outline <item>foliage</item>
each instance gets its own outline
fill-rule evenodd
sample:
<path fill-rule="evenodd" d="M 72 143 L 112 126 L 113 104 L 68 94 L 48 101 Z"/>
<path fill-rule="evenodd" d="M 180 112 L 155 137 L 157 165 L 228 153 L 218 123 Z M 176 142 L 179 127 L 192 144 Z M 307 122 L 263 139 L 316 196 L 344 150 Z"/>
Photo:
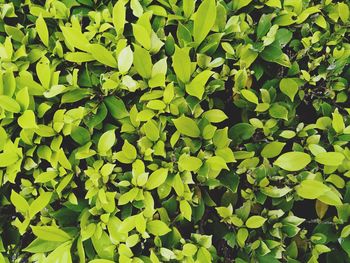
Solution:
<path fill-rule="evenodd" d="M 350 37 L 349 1 L 255 0 L 203 0 L 142 0 L 47 0 L 1 1 L 0 7 L 0 182 L 0 262 L 84 263 L 133 262 L 240 262 L 350 262 L 350 148 L 349 86 L 350 74 Z"/>

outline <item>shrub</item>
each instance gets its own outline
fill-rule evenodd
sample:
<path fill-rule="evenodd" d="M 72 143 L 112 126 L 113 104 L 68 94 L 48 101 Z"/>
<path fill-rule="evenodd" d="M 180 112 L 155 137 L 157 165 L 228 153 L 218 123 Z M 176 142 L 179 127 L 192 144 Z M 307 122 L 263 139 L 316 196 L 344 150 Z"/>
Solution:
<path fill-rule="evenodd" d="M 216 1 L 170 0 L 120 0 L 116 1 L 96 0 L 1 1 L 0 44 L 0 177 L 1 181 L 0 262 L 84 263 L 133 262 L 240 262 L 350 262 L 350 182 L 350 120 L 349 115 L 350 43 L 349 1 L 255 0 Z"/>

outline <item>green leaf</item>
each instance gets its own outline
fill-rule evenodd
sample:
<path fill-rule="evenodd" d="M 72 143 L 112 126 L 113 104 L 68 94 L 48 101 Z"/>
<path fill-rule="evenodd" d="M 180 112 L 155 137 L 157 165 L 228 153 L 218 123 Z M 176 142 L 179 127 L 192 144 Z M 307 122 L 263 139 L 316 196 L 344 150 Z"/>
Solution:
<path fill-rule="evenodd" d="M 121 73 L 124 74 L 128 72 L 133 62 L 133 53 L 130 47 L 128 46 L 121 50 L 118 56 L 118 68 Z"/>
<path fill-rule="evenodd" d="M 91 138 L 90 134 L 88 130 L 80 126 L 75 126 L 77 127 L 73 127 L 70 135 L 74 141 L 81 145 L 83 145 L 89 142 Z"/>
<path fill-rule="evenodd" d="M 197 246 L 193 244 L 189 243 L 183 245 L 183 254 L 188 257 L 190 257 L 194 256 L 197 251 Z"/>
<path fill-rule="evenodd" d="M 208 164 L 211 169 L 217 171 L 221 171 L 223 169 L 229 170 L 226 163 L 225 159 L 219 156 L 212 156 L 207 159 L 206 164 Z"/>
<path fill-rule="evenodd" d="M 112 53 L 103 46 L 99 44 L 91 44 L 88 49 L 92 56 L 99 62 L 103 64 L 113 68 L 117 68 L 117 62 L 114 57 Z"/>
<path fill-rule="evenodd" d="M 160 137 L 159 130 L 155 121 L 151 119 L 152 120 L 148 120 L 144 125 L 144 128 L 146 136 L 149 140 L 154 141 L 158 141 L 158 140 Z"/>
<path fill-rule="evenodd" d="M 64 167 L 66 169 L 71 170 L 72 166 L 72 165 L 67 158 L 63 149 L 64 148 L 60 148 L 58 152 L 58 157 L 57 155 L 58 161 L 62 167 Z"/>
<path fill-rule="evenodd" d="M 143 26 L 138 24 L 134 24 L 132 25 L 133 31 L 133 35 L 134 35 L 137 42 L 142 45 L 145 49 L 150 50 L 151 48 L 151 35 L 149 31 Z"/>
<path fill-rule="evenodd" d="M 241 248 L 244 247 L 247 237 L 248 239 L 249 234 L 247 229 L 245 228 L 240 228 L 237 233 L 237 242 L 238 244 Z"/>
<path fill-rule="evenodd" d="M 265 36 L 262 38 L 264 47 L 265 46 L 268 46 L 272 44 L 275 40 L 277 31 L 279 27 L 277 26 L 279 25 L 273 25 L 269 30 L 269 31 L 266 36 Z"/>
<path fill-rule="evenodd" d="M 204 0 L 200 5 L 196 13 L 195 13 L 193 34 L 194 38 L 194 39 L 197 45 L 198 45 L 203 41 L 210 31 L 214 24 L 216 19 L 216 4 L 215 0 Z"/>
<path fill-rule="evenodd" d="M 202 160 L 196 157 L 185 154 L 184 154 L 180 156 L 178 163 L 180 171 L 184 171 L 182 170 L 189 171 L 197 171 L 202 165 Z"/>
<path fill-rule="evenodd" d="M 210 77 L 214 72 L 207 70 L 203 70 L 205 71 L 200 72 L 190 83 L 186 85 L 186 91 L 189 95 L 199 98 L 197 99 L 202 99 L 205 89 L 205 85 L 208 80 Z"/>
<path fill-rule="evenodd" d="M 22 111 L 28 109 L 30 102 L 30 96 L 28 91 L 28 87 L 26 87 L 19 90 L 16 95 L 16 100 L 20 106 Z"/>
<path fill-rule="evenodd" d="M 257 28 L 257 37 L 260 38 L 266 35 L 269 31 L 271 27 L 271 14 L 263 14 L 260 18 Z"/>
<path fill-rule="evenodd" d="M 341 232 L 341 237 L 344 238 L 348 237 L 350 234 L 350 225 L 348 225 L 344 227 Z"/>
<path fill-rule="evenodd" d="M 46 98 L 52 98 L 67 91 L 67 87 L 66 87 L 63 85 L 55 85 L 53 86 L 43 94 Z"/>
<path fill-rule="evenodd" d="M 121 150 L 120 152 L 118 152 L 114 155 L 115 159 L 122 163 L 127 164 L 129 164 L 133 162 L 135 160 L 131 159 L 130 159 L 126 156 L 125 155 Z"/>
<path fill-rule="evenodd" d="M 221 110 L 217 109 L 213 109 L 211 110 L 205 111 L 202 116 L 208 120 L 209 122 L 214 123 L 219 123 L 227 119 L 229 117 Z"/>
<path fill-rule="evenodd" d="M 155 235 L 156 236 L 162 236 L 166 234 L 172 230 L 163 222 L 159 220 L 152 220 L 154 221 L 147 222 L 147 231 L 151 234 Z"/>
<path fill-rule="evenodd" d="M 22 31 L 17 27 L 12 26 L 4 24 L 5 31 L 9 37 L 10 35 L 12 39 L 19 42 L 22 42 L 24 35 Z M 7 8 L 3 9 L 6 10 L 6 9 Z"/>
<path fill-rule="evenodd" d="M 233 4 L 232 7 L 234 11 L 236 11 L 248 5 L 252 0 L 237 0 L 232 3 Z"/>
<path fill-rule="evenodd" d="M 36 65 L 36 72 L 40 81 L 40 82 L 45 89 L 49 89 L 50 87 L 51 72 L 50 67 L 50 62 L 44 55 Z M 63 85 L 60 86 L 64 87 Z M 55 95 L 57 95 L 56 93 Z"/>
<path fill-rule="evenodd" d="M 328 205 L 332 205 L 334 206 L 338 205 L 342 205 L 342 202 L 338 195 L 333 191 L 331 190 L 327 192 L 326 192 L 318 197 L 317 199 L 324 203 Z"/>
<path fill-rule="evenodd" d="M 72 243 L 71 242 L 67 242 L 62 244 L 58 247 L 52 252 L 48 255 L 45 261 L 48 263 L 49 262 L 59 262 L 72 263 L 71 251 L 71 247 Z"/>
<path fill-rule="evenodd" d="M 71 27 L 62 27 L 64 26 L 60 27 L 65 38 L 68 43 L 74 47 L 75 47 L 81 50 L 89 52 L 90 47 L 90 43 L 89 42 L 86 38 L 84 34 L 82 33 L 80 29 L 75 28 Z"/>
<path fill-rule="evenodd" d="M 44 183 L 48 182 L 52 180 L 58 176 L 58 172 L 56 171 L 46 171 L 48 172 L 44 172 L 38 175 L 38 176 L 35 180 L 36 183 Z"/>
<path fill-rule="evenodd" d="M 152 173 L 148 179 L 146 184 L 145 187 L 147 190 L 151 190 L 156 188 L 163 184 L 166 180 L 168 175 L 168 169 L 164 168 L 160 168 Z"/>
<path fill-rule="evenodd" d="M 285 153 L 277 158 L 277 159 L 274 163 L 274 165 L 276 165 L 285 170 L 290 171 L 298 171 L 304 168 L 311 162 L 311 158 L 308 154 L 301 152 L 287 152 L 289 153 Z"/>
<path fill-rule="evenodd" d="M 298 86 L 297 82 L 290 78 L 286 78 L 281 80 L 279 86 L 282 92 L 288 96 L 291 100 L 293 103 L 294 99 L 294 98 L 298 91 Z"/>
<path fill-rule="evenodd" d="M 148 79 L 151 78 L 152 72 L 152 62 L 151 57 L 148 51 L 141 47 L 135 44 L 134 47 L 134 58 L 133 62 L 136 70 L 142 78 Z"/>
<path fill-rule="evenodd" d="M 173 179 L 172 186 L 173 187 L 175 191 L 178 196 L 183 196 L 184 194 L 184 184 L 181 177 L 179 173 L 177 173 Z"/>
<path fill-rule="evenodd" d="M 255 129 L 251 124 L 247 123 L 238 123 L 231 127 L 229 131 L 229 138 L 233 140 L 234 143 L 238 144 L 243 141 L 246 140 L 250 139 L 254 134 L 255 133 Z"/>
<path fill-rule="evenodd" d="M 260 216 L 253 216 L 249 217 L 245 224 L 249 228 L 256 229 L 254 228 L 259 228 L 264 224 L 267 219 Z"/>
<path fill-rule="evenodd" d="M 333 116 L 332 122 L 332 126 L 334 130 L 338 133 L 342 133 L 345 128 L 345 126 L 343 118 L 341 114 L 340 115 L 338 111 L 337 108 L 333 114 L 332 112 L 332 118 Z"/>
<path fill-rule="evenodd" d="M 176 75 L 180 81 L 184 83 L 188 83 L 191 77 L 192 70 L 191 65 L 191 61 L 189 55 L 189 48 L 180 48 L 176 46 L 175 47 L 175 52 L 172 58 L 173 62 L 172 65 L 174 69 Z"/>
<path fill-rule="evenodd" d="M 135 147 L 126 140 L 125 139 L 122 149 L 122 151 L 127 158 L 133 160 L 135 160 L 137 156 L 137 151 Z"/>
<path fill-rule="evenodd" d="M 265 48 L 260 54 L 263 60 L 270 62 L 277 62 L 277 60 L 281 57 L 283 53 L 280 47 L 276 45 L 273 44 L 266 47 Z"/>
<path fill-rule="evenodd" d="M 250 90 L 244 89 L 240 91 L 243 97 L 246 99 L 250 102 L 256 104 L 260 103 L 258 102 L 258 98 L 255 93 Z"/>
<path fill-rule="evenodd" d="M 330 191 L 330 188 L 326 185 L 319 181 L 310 179 L 308 179 L 302 181 L 299 186 L 296 187 L 296 191 L 299 196 L 306 199 L 315 199 L 324 194 Z"/>
<path fill-rule="evenodd" d="M 43 240 L 58 242 L 65 242 L 69 240 L 71 240 L 71 236 L 56 226 L 31 226 L 34 235 Z"/>
<path fill-rule="evenodd" d="M 173 122 L 176 128 L 181 134 L 191 137 L 196 138 L 200 136 L 200 131 L 195 121 L 183 115 L 183 116 L 180 117 L 176 119 L 173 119 Z"/>
<path fill-rule="evenodd" d="M 315 23 L 322 28 L 325 29 L 327 28 L 327 22 L 325 18 L 321 15 L 320 15 L 315 19 Z"/>
<path fill-rule="evenodd" d="M 349 20 L 350 13 L 349 8 L 349 4 L 347 4 L 343 2 L 339 3 L 338 4 L 338 11 L 340 19 L 345 23 Z"/>
<path fill-rule="evenodd" d="M 8 96 L 4 95 L 0 95 L 0 107 L 7 111 L 15 113 L 19 113 L 21 109 L 20 105 L 19 104 L 16 100 L 13 99 Z"/>
<path fill-rule="evenodd" d="M 123 100 L 120 99 L 115 97 L 116 96 L 109 96 L 104 99 L 104 101 L 110 113 L 115 119 L 119 120 L 129 116 L 129 112 L 128 112 L 124 103 Z"/>
<path fill-rule="evenodd" d="M 288 193 L 292 191 L 292 189 L 286 186 L 282 188 L 273 187 L 271 186 L 267 186 L 269 187 L 260 188 L 260 191 L 264 194 L 270 197 L 275 198 L 279 198 L 284 196 Z"/>
<path fill-rule="evenodd" d="M 49 252 L 57 248 L 61 243 L 62 242 L 58 242 L 48 241 L 42 240 L 38 238 L 33 241 L 25 248 L 22 250 L 24 251 L 32 253 L 42 253 Z"/>
<path fill-rule="evenodd" d="M 154 110 L 162 110 L 166 108 L 166 104 L 161 100 L 152 100 L 148 102 L 146 106 L 147 106 L 147 108 Z"/>
<path fill-rule="evenodd" d="M 46 23 L 41 14 L 40 15 L 36 21 L 36 30 L 41 40 L 44 44 L 46 46 L 48 46 L 49 42 L 49 36 L 48 29 Z"/>
<path fill-rule="evenodd" d="M 279 28 L 276 34 L 276 42 L 277 40 L 280 44 L 281 45 L 285 45 L 290 42 L 293 36 L 293 33 L 289 30 L 285 28 Z"/>
<path fill-rule="evenodd" d="M 104 154 L 111 149 L 113 145 L 114 145 L 116 141 L 115 130 L 110 130 L 104 133 L 103 133 L 99 140 L 98 145 L 98 152 L 102 154 Z"/>
<path fill-rule="evenodd" d="M 270 116 L 274 118 L 288 120 L 288 112 L 287 108 L 283 106 L 276 103 L 275 103 L 270 107 L 269 112 Z"/>
<path fill-rule="evenodd" d="M 343 239 L 339 239 L 339 241 L 338 241 L 340 244 L 342 248 L 347 254 L 348 257 L 350 257 L 350 237 L 348 237 Z"/>
<path fill-rule="evenodd" d="M 104 259 L 95 259 L 88 262 L 91 263 L 113 263 L 115 262 L 110 260 Z"/>
<path fill-rule="evenodd" d="M 105 103 L 102 102 L 99 106 L 97 111 L 95 114 L 91 114 L 87 120 L 85 121 L 86 125 L 90 128 L 93 128 L 100 124 L 106 117 L 107 115 L 107 108 L 105 104 Z"/>
<path fill-rule="evenodd" d="M 29 211 L 29 217 L 32 218 L 38 213 L 46 207 L 50 202 L 51 198 L 53 194 L 52 192 L 44 192 L 30 204 Z"/>
<path fill-rule="evenodd" d="M 64 57 L 67 61 L 78 63 L 88 62 L 90 61 L 94 61 L 95 59 L 91 54 L 83 52 L 68 52 L 70 53 L 66 53 Z"/>
<path fill-rule="evenodd" d="M 191 0 L 184 0 L 183 3 L 183 10 L 186 18 L 189 18 L 193 12 L 195 7 L 195 2 Z"/>
<path fill-rule="evenodd" d="M 279 155 L 283 149 L 286 144 L 281 142 L 276 141 L 268 144 L 264 147 L 261 153 L 261 156 L 265 158 L 273 158 Z"/>
<path fill-rule="evenodd" d="M 16 210 L 24 214 L 29 209 L 29 205 L 25 198 L 21 196 L 21 195 L 17 193 L 13 190 L 12 189 L 10 199 L 13 205 L 15 206 Z"/>
<path fill-rule="evenodd" d="M 11 151 L 7 151 L 9 152 L 0 153 L 0 167 L 5 167 L 9 166 L 13 164 L 19 160 L 19 157 L 16 152 Z"/>
<path fill-rule="evenodd" d="M 122 0 L 118 0 L 114 6 L 113 9 L 112 13 L 113 17 L 113 24 L 118 34 L 123 34 L 125 22 L 126 20 L 126 10 L 125 5 L 126 1 Z"/>
<path fill-rule="evenodd" d="M 345 158 L 345 157 L 342 153 L 336 152 L 321 152 L 315 156 L 315 160 L 319 163 L 323 164 L 324 165 L 335 166 L 340 166 Z"/>
<path fill-rule="evenodd" d="M 20 127 L 24 129 L 34 129 L 38 128 L 38 127 L 36 123 L 36 118 L 34 112 L 31 110 L 26 110 L 18 119 L 17 121 Z"/>
<path fill-rule="evenodd" d="M 192 213 L 192 209 L 189 203 L 185 200 L 181 200 L 180 203 L 180 211 L 184 218 L 191 222 Z"/>

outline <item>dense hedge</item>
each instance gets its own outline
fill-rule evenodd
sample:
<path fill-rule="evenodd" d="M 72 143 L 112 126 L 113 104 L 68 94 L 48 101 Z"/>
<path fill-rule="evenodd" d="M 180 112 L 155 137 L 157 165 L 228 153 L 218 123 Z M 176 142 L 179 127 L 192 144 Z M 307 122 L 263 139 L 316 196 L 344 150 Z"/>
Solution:
<path fill-rule="evenodd" d="M 70 263 L 148 262 L 263 262 L 350 262 L 350 148 L 350 106 L 348 97 L 350 74 L 350 25 L 348 0 L 235 0 L 231 1 L 157 0 L 120 0 L 116 1 L 96 0 L 2 0 L 0 14 L 0 187 L 0 262 Z"/>

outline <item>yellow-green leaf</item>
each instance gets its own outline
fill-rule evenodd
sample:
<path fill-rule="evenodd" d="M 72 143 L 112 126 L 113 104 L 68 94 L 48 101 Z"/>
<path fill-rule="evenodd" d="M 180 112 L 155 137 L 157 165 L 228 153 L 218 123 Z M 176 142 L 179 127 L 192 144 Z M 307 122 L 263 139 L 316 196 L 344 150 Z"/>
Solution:
<path fill-rule="evenodd" d="M 11 112 L 16 113 L 20 112 L 21 108 L 18 102 L 12 98 L 8 96 L 4 95 L 0 95 L 0 107 L 7 111 Z"/>
<path fill-rule="evenodd" d="M 133 24 L 132 26 L 133 30 L 133 35 L 134 35 L 137 42 L 142 45 L 145 49 L 149 50 L 151 47 L 151 35 L 147 30 L 146 28 L 141 25 L 137 24 Z"/>
<path fill-rule="evenodd" d="M 195 171 L 199 169 L 202 165 L 202 160 L 196 157 L 185 154 L 184 154 L 180 156 L 178 163 L 180 171 L 184 171 L 182 170 L 189 171 Z"/>
<path fill-rule="evenodd" d="M 19 194 L 12 190 L 11 194 L 10 199 L 13 205 L 15 206 L 16 210 L 22 213 L 24 213 L 29 209 L 29 205 L 25 198 Z"/>
<path fill-rule="evenodd" d="M 36 65 L 36 72 L 40 81 L 40 82 L 45 89 L 49 89 L 50 87 L 51 72 L 50 67 L 50 61 L 44 56 L 43 56 Z"/>
<path fill-rule="evenodd" d="M 184 116 L 182 116 L 178 118 L 173 120 L 173 122 L 176 128 L 181 134 L 191 137 L 196 138 L 200 136 L 200 131 L 196 122 L 188 117 Z"/>
<path fill-rule="evenodd" d="M 201 72 L 190 82 L 190 83 L 186 85 L 186 91 L 189 95 L 199 98 L 197 99 L 202 99 L 205 89 L 205 85 L 208 80 L 210 77 L 214 72 L 213 72 L 209 70 L 205 70 Z"/>
<path fill-rule="evenodd" d="M 21 128 L 26 129 L 33 129 L 38 128 L 36 121 L 36 118 L 34 112 L 31 110 L 26 110 L 18 119 L 18 123 Z"/>
<path fill-rule="evenodd" d="M 315 160 L 319 163 L 323 164 L 324 165 L 335 166 L 340 166 L 345 158 L 345 157 L 342 153 L 336 152 L 321 152 L 315 156 Z"/>
<path fill-rule="evenodd" d="M 215 22 L 216 16 L 216 1 L 214 0 L 204 0 L 199 7 L 196 13 L 195 12 L 194 26 L 193 33 L 194 39 L 197 45 L 198 45 L 203 41 L 210 31 L 213 26 Z"/>
<path fill-rule="evenodd" d="M 152 62 L 151 57 L 148 51 L 141 47 L 137 45 L 134 45 L 135 50 L 134 51 L 134 58 L 133 62 L 136 70 L 142 77 L 148 79 L 151 77 L 152 71 Z"/>
<path fill-rule="evenodd" d="M 123 34 L 124 27 L 125 23 L 126 11 L 125 5 L 126 1 L 124 0 L 118 0 L 114 6 L 113 9 L 113 24 L 118 34 Z"/>
<path fill-rule="evenodd" d="M 130 68 L 133 63 L 133 53 L 130 47 L 128 46 L 121 50 L 118 56 L 118 68 L 120 72 L 120 73 L 124 74 L 128 72 Z"/>
<path fill-rule="evenodd" d="M 0 167 L 5 167 L 9 166 L 13 164 L 20 159 L 17 153 L 12 151 L 8 151 L 6 152 L 0 153 Z"/>
<path fill-rule="evenodd" d="M 326 185 L 319 181 L 310 179 L 306 179 L 301 182 L 300 185 L 296 187 L 296 191 L 299 196 L 306 199 L 315 199 L 331 190 L 330 189 L 327 185 Z"/>
<path fill-rule="evenodd" d="M 66 53 L 64 57 L 67 61 L 78 63 L 88 62 L 90 61 L 94 61 L 95 59 L 91 54 L 83 52 L 68 52 L 70 53 Z"/>
<path fill-rule="evenodd" d="M 175 52 L 172 58 L 173 60 L 172 66 L 173 66 L 176 76 L 184 83 L 188 83 L 190 79 L 192 70 L 191 67 L 191 61 L 189 55 L 189 48 L 180 48 L 176 46 L 175 48 Z"/>
<path fill-rule="evenodd" d="M 104 154 L 109 150 L 110 150 L 115 143 L 116 139 L 115 132 L 114 130 L 110 130 L 104 133 L 103 133 L 99 140 L 98 145 L 98 152 Z"/>
<path fill-rule="evenodd" d="M 49 35 L 48 30 L 46 23 L 41 14 L 40 14 L 36 21 L 36 30 L 41 40 L 45 45 L 46 46 L 48 46 L 49 39 Z"/>
<path fill-rule="evenodd" d="M 56 226 L 31 226 L 34 235 L 43 240 L 54 241 L 59 242 L 63 242 L 67 241 L 71 239 L 71 236 Z"/>
<path fill-rule="evenodd" d="M 264 147 L 261 153 L 261 156 L 267 158 L 273 158 L 279 155 L 283 149 L 286 144 L 281 142 L 276 141 L 268 144 Z"/>
<path fill-rule="evenodd" d="M 160 168 L 152 173 L 148 179 L 146 184 L 145 187 L 146 189 L 151 190 L 156 188 L 164 183 L 167 178 L 168 173 L 168 169 L 164 168 Z"/>
<path fill-rule="evenodd" d="M 276 165 L 287 171 L 298 171 L 304 168 L 311 162 L 311 158 L 308 154 L 301 152 L 287 152 L 289 153 L 285 153 L 277 158 L 277 159 L 274 163 L 274 165 Z"/>
<path fill-rule="evenodd" d="M 75 47 L 81 50 L 86 51 L 87 51 L 88 53 L 90 44 L 89 42 L 85 36 L 81 31 L 81 30 L 76 28 L 70 27 L 60 27 L 65 38 L 68 43 L 74 47 Z"/>
<path fill-rule="evenodd" d="M 113 68 L 117 68 L 117 63 L 112 53 L 103 46 L 99 44 L 91 44 L 89 47 L 89 53 L 99 62 L 103 64 Z"/>
<path fill-rule="evenodd" d="M 30 218 L 31 218 L 36 214 L 46 207 L 49 203 L 51 199 L 53 193 L 51 192 L 44 192 L 30 204 L 29 210 L 29 214 Z"/>
<path fill-rule="evenodd" d="M 258 98 L 255 93 L 250 90 L 244 89 L 240 91 L 243 97 L 247 100 L 252 103 L 256 104 L 260 103 L 258 101 Z"/>
<path fill-rule="evenodd" d="M 172 230 L 163 222 L 159 220 L 154 220 L 147 223 L 147 231 L 151 234 L 155 235 L 156 236 L 162 236 L 166 234 Z"/>
<path fill-rule="evenodd" d="M 298 86 L 297 82 L 290 78 L 286 78 L 281 80 L 279 86 L 281 91 L 289 97 L 292 102 L 294 101 L 294 98 L 298 91 Z"/>
<path fill-rule="evenodd" d="M 261 227 L 265 222 L 267 219 L 260 216 L 253 216 L 249 217 L 245 224 L 248 228 L 252 228 L 252 229 Z"/>

